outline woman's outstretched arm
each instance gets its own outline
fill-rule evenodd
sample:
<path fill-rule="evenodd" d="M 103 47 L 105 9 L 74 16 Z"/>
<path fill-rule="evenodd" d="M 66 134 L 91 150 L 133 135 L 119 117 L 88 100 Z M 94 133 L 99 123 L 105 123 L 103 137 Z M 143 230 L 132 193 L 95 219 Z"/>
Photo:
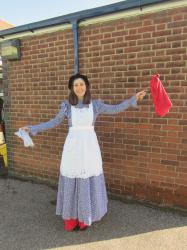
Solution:
<path fill-rule="evenodd" d="M 33 125 L 29 125 L 21 128 L 28 132 L 32 134 L 31 135 L 35 136 L 38 133 L 55 127 L 59 125 L 64 119 L 66 115 L 67 107 L 67 103 L 65 102 L 64 101 L 61 105 L 61 107 L 58 113 L 54 118 L 49 120 L 50 121 L 39 123 L 41 124 Z"/>
<path fill-rule="evenodd" d="M 137 101 L 142 100 L 146 93 L 146 91 L 143 91 L 139 92 L 130 98 L 125 100 L 122 102 L 118 104 L 113 105 L 109 104 L 106 104 L 100 100 L 97 101 L 98 109 L 98 113 L 101 114 L 116 114 L 121 112 L 129 108 L 130 107 L 136 107 L 137 105 Z"/>

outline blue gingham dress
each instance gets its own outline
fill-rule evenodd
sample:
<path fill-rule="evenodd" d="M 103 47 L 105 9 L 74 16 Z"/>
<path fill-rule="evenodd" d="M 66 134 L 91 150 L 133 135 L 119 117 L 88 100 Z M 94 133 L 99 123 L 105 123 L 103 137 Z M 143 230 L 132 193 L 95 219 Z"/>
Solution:
<path fill-rule="evenodd" d="M 60 110 L 56 117 L 47 122 L 45 122 L 32 126 L 33 125 L 28 126 L 32 135 L 35 135 L 39 132 L 55 127 L 60 124 L 65 117 L 68 117 L 69 131 L 64 144 L 61 161 L 58 187 L 56 211 L 56 215 L 60 215 L 64 219 L 77 219 L 87 225 L 91 225 L 93 222 L 98 221 L 107 213 L 107 207 L 108 201 L 104 175 L 103 171 L 101 154 L 96 134 L 94 130 L 94 126 L 96 119 L 99 114 L 114 114 L 119 113 L 132 106 L 137 107 L 136 97 L 132 95 L 132 97 L 124 101 L 119 104 L 113 105 L 106 104 L 100 100 L 92 100 L 90 104 L 83 104 L 80 102 L 75 106 L 70 105 L 68 101 L 64 101 L 61 105 Z"/>

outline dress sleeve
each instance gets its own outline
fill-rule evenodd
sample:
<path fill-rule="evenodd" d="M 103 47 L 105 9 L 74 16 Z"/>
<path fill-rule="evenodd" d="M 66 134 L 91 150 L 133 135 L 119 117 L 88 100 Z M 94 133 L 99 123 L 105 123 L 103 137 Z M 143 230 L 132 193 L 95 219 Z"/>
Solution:
<path fill-rule="evenodd" d="M 114 105 L 106 104 L 99 99 L 98 101 L 97 99 L 97 105 L 98 113 L 101 114 L 116 114 L 121 112 L 129 108 L 130 107 L 135 107 L 137 106 L 137 102 L 136 97 L 135 95 L 130 98 L 118 104 Z"/>
<path fill-rule="evenodd" d="M 52 119 L 46 122 L 43 122 L 39 124 L 35 125 L 30 125 L 28 126 L 29 130 L 30 133 L 34 136 L 38 133 L 55 127 L 59 125 L 64 119 L 67 113 L 67 102 L 65 101 L 60 105 L 60 109 L 57 115 Z"/>

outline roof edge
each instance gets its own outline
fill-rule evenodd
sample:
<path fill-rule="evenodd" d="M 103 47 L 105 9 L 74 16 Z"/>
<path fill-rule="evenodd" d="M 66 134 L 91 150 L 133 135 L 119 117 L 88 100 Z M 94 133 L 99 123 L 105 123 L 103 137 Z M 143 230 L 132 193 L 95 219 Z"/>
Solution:
<path fill-rule="evenodd" d="M 94 8 L 81 11 L 72 13 L 65 15 L 52 18 L 32 23 L 27 24 L 4 30 L 0 31 L 0 38 L 4 38 L 6 36 L 18 33 L 29 31 L 33 32 L 34 30 L 53 26 L 61 24 L 70 23 L 76 21 L 78 22 L 86 19 L 104 15 L 114 13 L 112 12 L 117 12 L 131 9 L 136 8 L 140 8 L 147 5 L 155 4 L 160 3 L 169 2 L 169 0 L 125 0 L 127 1 L 123 1 L 116 3 L 112 4 Z"/>

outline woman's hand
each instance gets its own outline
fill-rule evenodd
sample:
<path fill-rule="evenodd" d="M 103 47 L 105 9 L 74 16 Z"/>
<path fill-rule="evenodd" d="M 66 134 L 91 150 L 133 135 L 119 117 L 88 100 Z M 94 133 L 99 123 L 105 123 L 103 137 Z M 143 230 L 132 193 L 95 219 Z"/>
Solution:
<path fill-rule="evenodd" d="M 24 131 L 29 133 L 30 132 L 29 127 L 25 126 L 20 128 L 23 130 L 24 130 Z"/>
<path fill-rule="evenodd" d="M 136 93 L 135 97 L 136 95 L 136 100 L 139 101 L 141 101 L 144 97 L 146 94 L 146 90 L 142 90 L 144 91 L 141 91 L 137 93 Z"/>

